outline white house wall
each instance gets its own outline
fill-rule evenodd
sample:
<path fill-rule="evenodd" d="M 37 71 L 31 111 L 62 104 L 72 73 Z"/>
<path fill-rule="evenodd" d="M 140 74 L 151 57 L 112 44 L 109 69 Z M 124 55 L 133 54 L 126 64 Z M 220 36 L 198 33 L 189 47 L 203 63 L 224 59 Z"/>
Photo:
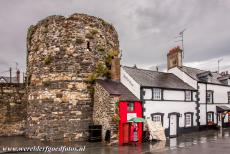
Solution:
<path fill-rule="evenodd" d="M 177 112 L 181 114 L 181 116 L 179 119 L 179 127 L 184 127 L 185 123 L 184 125 L 185 118 L 184 113 L 189 112 L 193 112 L 193 126 L 197 126 L 196 119 L 196 109 L 195 111 L 196 103 L 194 102 L 187 102 L 169 101 L 145 101 L 144 106 L 145 110 L 144 115 L 146 118 L 150 118 L 151 120 L 151 114 L 161 112 L 159 113 L 164 113 L 163 124 L 164 128 L 168 128 L 169 126 L 169 121 L 168 114 L 173 112 Z"/>
<path fill-rule="evenodd" d="M 223 106 L 221 105 L 228 106 L 230 109 L 230 104 L 228 104 L 228 99 L 227 92 L 230 91 L 230 87 L 226 86 L 216 85 L 211 84 L 207 84 L 207 90 L 211 90 L 214 92 L 213 95 L 213 99 L 214 104 L 207 104 L 206 106 L 206 84 L 202 83 L 199 83 L 198 85 L 199 87 L 198 92 L 199 90 L 199 94 L 200 102 L 199 100 L 200 106 L 200 125 L 206 125 L 207 114 L 206 113 L 211 111 L 214 112 L 214 123 L 218 124 L 217 123 L 217 117 L 216 106 Z M 226 123 L 228 120 L 228 116 L 226 116 L 224 120 Z"/>
<path fill-rule="evenodd" d="M 140 85 L 126 72 L 125 71 L 121 66 L 121 77 L 120 75 L 121 79 L 121 83 L 127 87 L 136 97 L 140 99 Z"/>
<path fill-rule="evenodd" d="M 199 107 L 200 111 L 200 125 L 206 125 L 206 105 L 204 104 L 200 104 L 200 109 Z M 215 115 L 214 114 L 214 116 L 215 116 Z"/>
<path fill-rule="evenodd" d="M 228 103 L 228 97 L 227 93 L 230 92 L 230 87 L 226 86 L 222 86 L 218 85 L 207 84 L 207 90 L 211 90 L 215 92 L 213 93 L 214 103 Z"/>
<path fill-rule="evenodd" d="M 182 100 L 182 102 L 185 98 L 185 92 L 184 91 L 170 90 L 164 90 L 163 92 L 163 96 L 164 100 Z"/>
<path fill-rule="evenodd" d="M 201 83 L 198 84 L 199 90 L 198 88 L 199 95 L 199 99 L 200 99 L 199 103 L 206 103 L 206 85 Z"/>

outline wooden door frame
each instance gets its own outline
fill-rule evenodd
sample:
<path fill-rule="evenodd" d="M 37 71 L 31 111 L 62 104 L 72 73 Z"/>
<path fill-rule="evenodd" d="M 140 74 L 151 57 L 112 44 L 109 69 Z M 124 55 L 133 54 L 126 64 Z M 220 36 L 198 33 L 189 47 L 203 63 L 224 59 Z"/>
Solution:
<path fill-rule="evenodd" d="M 180 113 L 176 112 L 173 112 L 168 114 L 169 122 L 169 137 L 171 138 L 179 136 L 178 135 L 179 125 L 179 121 Z M 170 117 L 173 115 L 176 115 L 176 121 L 177 119 L 176 126 L 176 135 L 170 135 L 170 119 L 171 121 Z"/>

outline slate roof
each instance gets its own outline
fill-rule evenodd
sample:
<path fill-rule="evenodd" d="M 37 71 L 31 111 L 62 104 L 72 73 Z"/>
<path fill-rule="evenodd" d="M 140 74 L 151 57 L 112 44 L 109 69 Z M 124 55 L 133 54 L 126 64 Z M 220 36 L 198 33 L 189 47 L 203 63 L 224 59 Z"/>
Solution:
<path fill-rule="evenodd" d="M 149 87 L 156 87 L 170 89 L 174 89 L 193 90 L 197 90 L 195 89 L 183 81 L 175 75 L 171 73 L 160 72 L 149 70 L 140 69 L 131 67 L 123 66 L 123 68 L 136 82 L 142 86 Z"/>
<path fill-rule="evenodd" d="M 10 83 L 10 77 L 0 76 L 0 83 Z M 17 77 L 12 77 L 11 79 L 11 83 L 17 83 Z"/>
<path fill-rule="evenodd" d="M 199 78 L 199 74 L 206 73 L 204 72 L 209 72 L 212 74 L 208 77 L 210 77 L 210 80 L 207 82 L 210 83 L 218 84 L 225 85 L 221 82 L 219 82 L 221 81 L 217 79 L 222 76 L 220 74 L 216 72 L 212 72 L 204 70 L 202 70 L 198 69 L 185 66 L 181 66 L 183 67 L 177 67 L 191 77 L 195 80 L 198 81 L 203 81 Z"/>
<path fill-rule="evenodd" d="M 139 99 L 127 88 L 120 82 L 118 82 L 110 80 L 106 80 L 98 79 L 96 82 L 102 86 L 110 95 L 118 95 L 120 96 L 120 100 L 123 101 L 139 101 Z"/>

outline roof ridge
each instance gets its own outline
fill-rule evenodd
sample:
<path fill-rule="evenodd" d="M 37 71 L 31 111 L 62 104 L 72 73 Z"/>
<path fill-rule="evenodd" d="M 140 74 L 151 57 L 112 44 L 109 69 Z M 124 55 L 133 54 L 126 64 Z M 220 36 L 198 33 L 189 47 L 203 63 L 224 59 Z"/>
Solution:
<path fill-rule="evenodd" d="M 180 67 L 184 67 L 194 69 L 201 71 L 209 71 L 207 70 L 202 70 L 197 68 L 186 66 L 185 67 L 184 65 Z"/>
<path fill-rule="evenodd" d="M 145 71 L 153 72 L 167 74 L 172 74 L 174 73 L 167 72 L 163 72 L 151 70 L 140 68 L 135 68 L 128 66 L 123 66 L 121 67 L 126 67 L 132 69 L 140 70 Z"/>

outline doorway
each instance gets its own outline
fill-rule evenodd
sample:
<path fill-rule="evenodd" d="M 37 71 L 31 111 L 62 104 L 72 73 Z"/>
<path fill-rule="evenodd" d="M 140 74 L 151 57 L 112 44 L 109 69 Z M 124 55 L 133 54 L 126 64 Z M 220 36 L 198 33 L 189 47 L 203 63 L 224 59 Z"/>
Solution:
<path fill-rule="evenodd" d="M 123 142 L 124 144 L 128 144 L 129 142 L 129 136 L 130 128 L 129 123 L 124 123 L 123 126 Z"/>
<path fill-rule="evenodd" d="M 176 137 L 178 133 L 178 127 L 179 121 L 178 123 L 179 118 L 178 120 L 178 114 L 177 113 L 173 113 L 169 115 L 169 137 Z"/>

